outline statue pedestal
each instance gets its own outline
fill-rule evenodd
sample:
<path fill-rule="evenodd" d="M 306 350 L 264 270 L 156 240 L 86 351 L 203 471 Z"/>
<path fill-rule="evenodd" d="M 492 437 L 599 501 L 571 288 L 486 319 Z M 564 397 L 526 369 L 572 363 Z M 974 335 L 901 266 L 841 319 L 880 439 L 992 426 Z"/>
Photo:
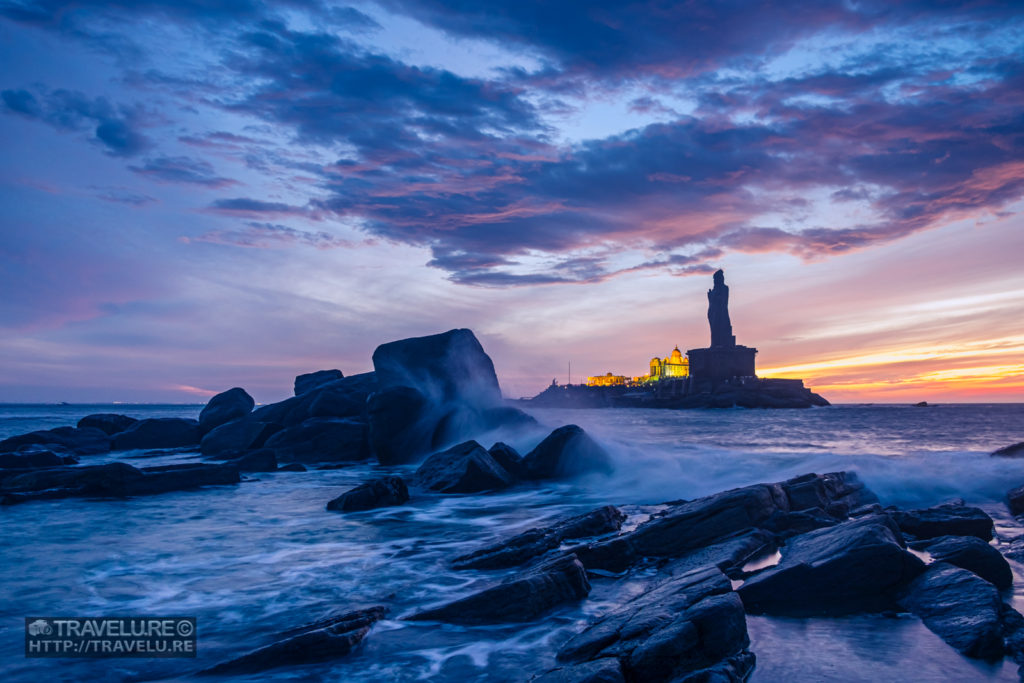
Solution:
<path fill-rule="evenodd" d="M 694 382 L 708 380 L 715 382 L 727 380 L 738 377 L 752 377 L 756 375 L 755 366 L 755 356 L 757 349 L 740 345 L 695 349 L 687 350 L 687 356 L 689 360 L 689 373 Z"/>

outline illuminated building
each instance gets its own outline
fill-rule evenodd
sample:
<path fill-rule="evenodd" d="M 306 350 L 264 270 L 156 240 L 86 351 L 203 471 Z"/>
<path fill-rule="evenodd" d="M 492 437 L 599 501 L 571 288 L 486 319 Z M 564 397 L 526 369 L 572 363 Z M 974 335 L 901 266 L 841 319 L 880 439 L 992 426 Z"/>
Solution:
<path fill-rule="evenodd" d="M 623 386 L 627 384 L 627 379 L 625 376 L 617 375 L 609 372 L 605 375 L 588 377 L 586 382 L 587 386 L 597 387 L 604 386 Z"/>
<path fill-rule="evenodd" d="M 668 358 L 663 359 L 656 357 L 652 358 L 650 362 L 650 371 L 647 377 L 639 379 L 642 381 L 659 381 L 663 379 L 686 378 L 689 374 L 689 360 L 683 356 L 677 345 Z"/>

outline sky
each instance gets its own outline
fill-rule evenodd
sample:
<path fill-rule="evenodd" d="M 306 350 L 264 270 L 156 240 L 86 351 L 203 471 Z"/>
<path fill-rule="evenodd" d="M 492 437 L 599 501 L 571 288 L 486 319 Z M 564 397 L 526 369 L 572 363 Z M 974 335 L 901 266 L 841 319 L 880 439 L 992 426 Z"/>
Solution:
<path fill-rule="evenodd" d="M 664 2 L 393 0 L 339 4 L 314 0 L 77 0 L 0 1 L 0 401 L 199 402 L 230 386 L 244 386 L 261 403 L 285 398 L 297 373 L 336 367 L 349 374 L 370 370 L 373 348 L 387 341 L 468 326 L 493 358 L 506 396 L 529 396 L 549 385 L 607 372 L 643 375 L 651 357 L 709 344 L 706 291 L 716 268 L 725 269 L 737 342 L 758 348 L 759 376 L 798 377 L 833 402 L 1024 401 L 1024 16 L 1017 2 L 766 1 Z"/>

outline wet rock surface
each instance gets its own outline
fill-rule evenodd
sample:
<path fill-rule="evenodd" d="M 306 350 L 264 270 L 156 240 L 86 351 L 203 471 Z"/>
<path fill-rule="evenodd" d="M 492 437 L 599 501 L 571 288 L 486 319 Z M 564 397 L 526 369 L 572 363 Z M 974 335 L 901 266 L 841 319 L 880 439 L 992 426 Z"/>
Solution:
<path fill-rule="evenodd" d="M 319 388 L 334 381 L 345 378 L 341 370 L 335 369 L 317 371 L 296 376 L 294 383 L 294 395 L 298 396 Z"/>
<path fill-rule="evenodd" d="M 993 522 L 990 516 L 979 508 L 967 506 L 960 503 L 948 503 L 924 509 L 910 510 L 886 509 L 903 532 L 919 539 L 926 539 L 949 535 L 962 536 L 975 536 L 985 541 L 990 541 L 993 537 Z"/>
<path fill-rule="evenodd" d="M 93 428 L 98 429 L 111 436 L 125 430 L 134 424 L 138 419 L 118 414 L 106 413 L 88 415 L 80 419 L 76 426 L 79 428 Z"/>
<path fill-rule="evenodd" d="M 429 456 L 417 470 L 414 476 L 415 484 L 433 491 L 444 493 L 470 493 L 504 489 L 513 484 L 515 480 L 477 441 L 468 441 Z"/>
<path fill-rule="evenodd" d="M 574 555 L 560 557 L 520 572 L 504 582 L 450 603 L 414 614 L 406 619 L 421 621 L 438 621 L 462 624 L 480 624 L 530 621 L 542 615 L 558 605 L 583 599 L 590 593 L 591 588 L 584 567 Z"/>
<path fill-rule="evenodd" d="M 226 661 L 200 672 L 199 675 L 237 675 L 257 673 L 285 666 L 296 666 L 326 661 L 347 655 L 367 636 L 372 625 L 387 615 L 387 607 L 375 606 L 326 619 L 278 634 L 275 642 L 234 659 Z"/>
<path fill-rule="evenodd" d="M 202 433 L 197 420 L 181 418 L 149 418 L 137 422 L 127 429 L 115 435 L 112 444 L 113 450 L 148 449 L 166 449 L 199 445 Z"/>
<path fill-rule="evenodd" d="M 204 435 L 200 443 L 200 451 L 203 455 L 214 457 L 263 447 L 271 436 L 281 430 L 281 426 L 277 424 L 260 422 L 244 417 L 223 424 L 213 429 Z"/>
<path fill-rule="evenodd" d="M 322 384 L 301 394 L 276 403 L 258 407 L 251 414 L 252 419 L 260 422 L 275 423 L 285 427 L 296 426 L 309 419 L 321 417 L 354 418 L 365 421 L 368 397 L 378 389 L 375 374 L 371 372 L 349 376 Z"/>
<path fill-rule="evenodd" d="M 60 447 L 78 455 L 93 455 L 107 452 L 111 450 L 111 440 L 109 435 L 102 430 L 95 427 L 67 427 L 36 431 L 3 439 L 0 443 L 0 453 L 17 452 L 28 446 Z"/>
<path fill-rule="evenodd" d="M 315 417 L 306 420 L 300 424 L 283 429 L 275 433 L 266 440 L 264 446 L 274 450 L 279 462 L 352 462 L 365 460 L 370 457 L 366 424 L 361 420 L 350 418 Z"/>
<path fill-rule="evenodd" d="M 1013 582 L 1013 573 L 1008 563 L 996 548 L 976 537 L 970 536 L 944 536 L 919 544 L 915 544 L 915 549 L 925 549 L 935 562 L 944 562 L 970 571 L 1001 589 L 1009 588 Z"/>
<path fill-rule="evenodd" d="M 610 474 L 614 468 L 610 455 L 583 430 L 576 425 L 567 425 L 554 430 L 529 453 L 522 459 L 522 464 L 528 478 L 537 480 L 565 478 L 592 473 Z"/>
<path fill-rule="evenodd" d="M 451 563 L 455 569 L 495 569 L 519 566 L 557 547 L 567 540 L 602 535 L 618 531 L 626 517 L 621 511 L 613 506 L 605 506 L 596 510 L 564 520 L 549 526 L 530 530 L 504 541 L 457 558 Z"/>
<path fill-rule="evenodd" d="M 350 512 L 368 510 L 381 507 L 400 505 L 407 502 L 410 498 L 408 489 L 403 479 L 396 476 L 375 479 L 364 483 L 344 493 L 338 497 L 328 502 L 326 508 L 331 511 Z"/>
<path fill-rule="evenodd" d="M 212 397 L 199 414 L 199 427 L 204 434 L 215 428 L 228 422 L 248 416 L 255 406 L 255 401 L 245 390 L 239 387 L 235 387 Z"/>

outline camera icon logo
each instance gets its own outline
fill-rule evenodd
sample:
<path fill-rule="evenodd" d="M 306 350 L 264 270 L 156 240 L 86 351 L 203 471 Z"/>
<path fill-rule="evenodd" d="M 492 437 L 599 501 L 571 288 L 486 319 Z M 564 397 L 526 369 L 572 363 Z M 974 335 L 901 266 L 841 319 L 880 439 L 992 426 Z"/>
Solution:
<path fill-rule="evenodd" d="M 53 633 L 53 629 L 50 623 L 43 619 L 38 619 L 28 624 L 29 635 L 36 636 L 50 635 Z"/>

